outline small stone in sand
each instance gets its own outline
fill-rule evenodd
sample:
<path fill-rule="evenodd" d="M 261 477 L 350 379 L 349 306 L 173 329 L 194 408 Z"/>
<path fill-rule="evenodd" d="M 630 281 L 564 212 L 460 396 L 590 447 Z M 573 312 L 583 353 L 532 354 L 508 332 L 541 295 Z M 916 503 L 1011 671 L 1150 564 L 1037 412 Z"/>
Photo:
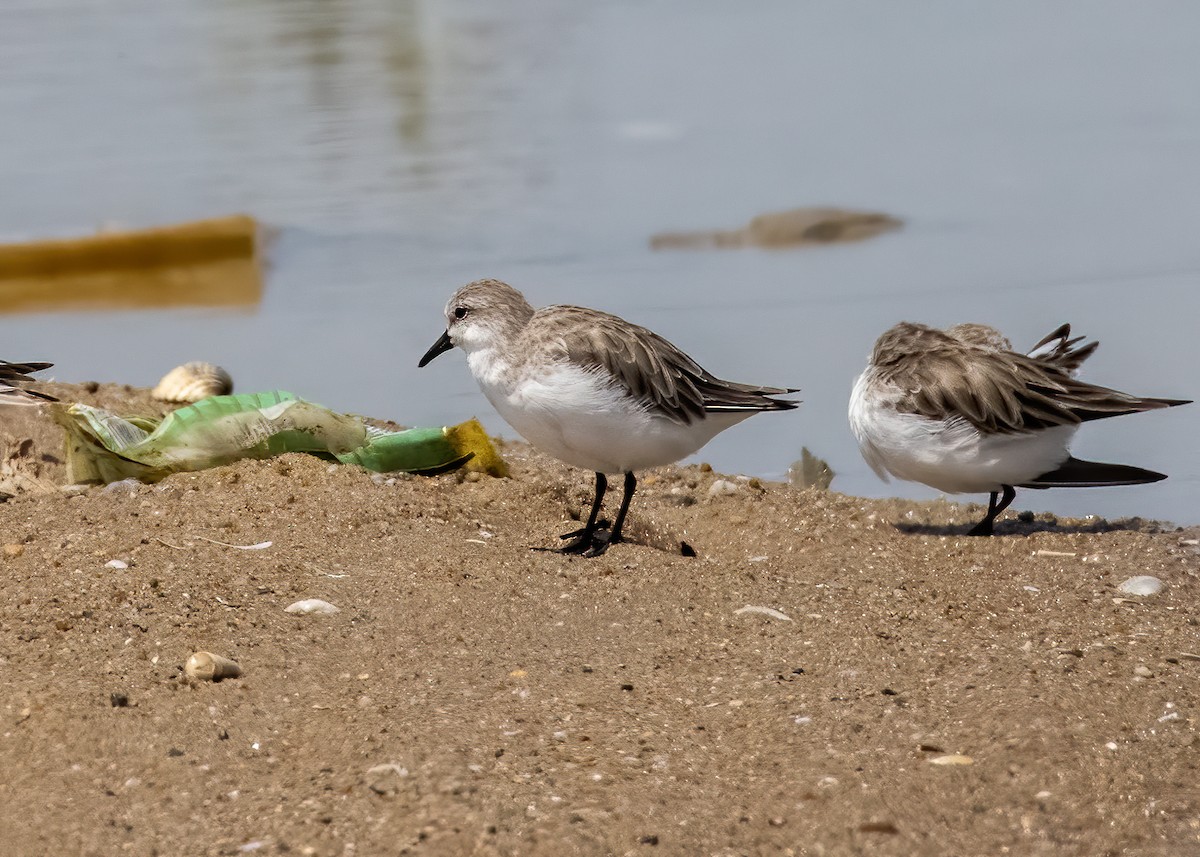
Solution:
<path fill-rule="evenodd" d="M 736 483 L 728 480 L 718 479 L 712 483 L 707 493 L 710 498 L 720 496 L 731 495 L 737 493 L 739 489 Z"/>

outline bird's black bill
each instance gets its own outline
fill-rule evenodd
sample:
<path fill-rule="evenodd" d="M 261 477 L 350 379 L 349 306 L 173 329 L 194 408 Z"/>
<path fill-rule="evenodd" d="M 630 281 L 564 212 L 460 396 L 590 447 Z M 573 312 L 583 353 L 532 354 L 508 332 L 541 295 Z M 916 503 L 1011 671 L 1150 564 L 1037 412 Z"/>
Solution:
<path fill-rule="evenodd" d="M 450 339 L 448 331 L 445 331 L 441 336 L 419 361 L 418 368 L 422 368 L 438 356 L 454 347 Z"/>

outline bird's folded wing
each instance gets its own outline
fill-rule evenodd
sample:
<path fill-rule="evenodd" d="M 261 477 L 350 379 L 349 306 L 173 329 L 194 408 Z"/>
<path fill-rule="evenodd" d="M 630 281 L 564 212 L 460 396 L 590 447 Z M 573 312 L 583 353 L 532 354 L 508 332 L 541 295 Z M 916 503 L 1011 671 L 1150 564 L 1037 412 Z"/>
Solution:
<path fill-rule="evenodd" d="M 1078 380 L 1055 364 L 1011 352 L 975 350 L 967 352 L 942 351 L 916 356 L 894 370 L 891 379 L 906 392 L 899 409 L 936 419 L 961 418 L 982 431 L 993 433 L 1015 433 L 1075 424 L 1086 421 L 1182 404 L 1181 400 L 1143 398 Z"/>

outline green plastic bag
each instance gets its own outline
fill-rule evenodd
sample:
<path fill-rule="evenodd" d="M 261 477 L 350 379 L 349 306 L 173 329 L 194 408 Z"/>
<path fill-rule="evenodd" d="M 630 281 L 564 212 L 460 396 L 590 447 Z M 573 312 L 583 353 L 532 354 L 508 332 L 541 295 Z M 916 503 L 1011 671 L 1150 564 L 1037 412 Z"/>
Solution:
<path fill-rule="evenodd" d="M 150 483 L 175 472 L 200 470 L 247 458 L 262 459 L 289 452 L 307 452 L 380 472 L 440 473 L 472 462 L 473 468 L 495 475 L 507 475 L 507 467 L 476 420 L 445 428 L 419 428 L 391 433 L 368 425 L 359 417 L 337 413 L 283 391 L 210 397 L 168 414 L 161 422 L 145 418 L 123 418 L 105 410 L 81 404 L 53 407 L 54 418 L 65 428 L 68 481 L 105 483 L 132 477 Z"/>

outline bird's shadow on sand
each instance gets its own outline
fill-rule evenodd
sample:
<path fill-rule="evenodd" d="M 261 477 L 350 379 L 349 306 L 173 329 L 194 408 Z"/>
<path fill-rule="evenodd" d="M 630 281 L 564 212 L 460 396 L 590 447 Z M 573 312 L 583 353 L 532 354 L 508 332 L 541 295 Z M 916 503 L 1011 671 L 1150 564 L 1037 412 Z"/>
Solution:
<path fill-rule="evenodd" d="M 1099 534 L 1113 532 L 1141 532 L 1152 533 L 1163 532 L 1175 528 L 1161 522 L 1135 517 L 1113 520 L 1097 519 L 1089 521 L 1059 521 L 1051 515 L 1037 518 L 1022 518 L 1006 520 L 996 523 L 994 537 L 1025 536 L 1041 533 L 1072 534 Z M 962 524 L 942 524 L 899 522 L 894 525 L 897 530 L 905 534 L 935 536 L 969 536 L 969 531 L 975 526 L 974 522 Z"/>

